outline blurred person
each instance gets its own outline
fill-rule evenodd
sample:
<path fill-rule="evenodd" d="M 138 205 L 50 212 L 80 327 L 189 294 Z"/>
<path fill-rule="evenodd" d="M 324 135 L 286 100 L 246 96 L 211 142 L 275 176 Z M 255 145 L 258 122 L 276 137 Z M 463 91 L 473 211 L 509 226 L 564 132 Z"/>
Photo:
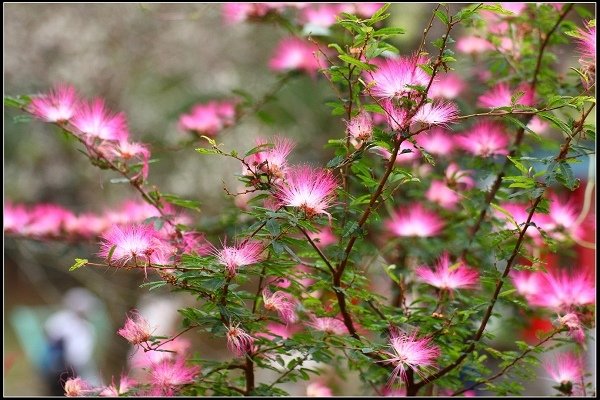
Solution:
<path fill-rule="evenodd" d="M 83 288 L 74 288 L 67 291 L 62 300 L 63 308 L 49 316 L 44 324 L 44 332 L 47 340 L 41 363 L 42 372 L 51 395 L 64 396 L 63 383 L 70 377 L 78 376 L 93 384 L 100 384 L 101 380 L 93 356 L 95 345 L 97 341 L 97 334 L 94 326 L 88 317 L 98 310 L 101 304 L 99 299 L 88 290 Z"/>

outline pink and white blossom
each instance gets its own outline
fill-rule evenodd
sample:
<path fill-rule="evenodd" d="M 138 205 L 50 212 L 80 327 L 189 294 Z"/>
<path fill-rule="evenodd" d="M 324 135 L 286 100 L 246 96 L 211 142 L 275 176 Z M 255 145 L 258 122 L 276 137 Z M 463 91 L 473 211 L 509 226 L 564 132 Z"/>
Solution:
<path fill-rule="evenodd" d="M 91 384 L 79 377 L 72 378 L 68 378 L 64 385 L 65 397 L 79 397 L 90 396 L 94 390 Z"/>
<path fill-rule="evenodd" d="M 510 277 L 512 282 L 518 293 L 525 297 L 526 299 L 530 299 L 544 290 L 546 284 L 543 273 L 536 271 L 526 271 L 510 270 Z"/>
<path fill-rule="evenodd" d="M 371 139 L 373 131 L 373 122 L 371 117 L 369 113 L 365 111 L 361 111 L 359 114 L 351 118 L 350 121 L 346 121 L 346 130 L 351 142 L 356 149 L 360 148 L 364 142 L 368 141 Z"/>
<path fill-rule="evenodd" d="M 151 366 L 150 375 L 150 382 L 153 387 L 166 395 L 172 394 L 173 392 L 177 391 L 180 386 L 187 384 L 193 383 L 195 378 L 200 372 L 200 366 L 185 366 L 185 360 L 182 356 L 174 360 L 165 359 Z"/>
<path fill-rule="evenodd" d="M 115 225 L 102 235 L 101 249 L 99 255 L 104 258 L 108 259 L 110 254 L 110 263 L 119 266 L 124 266 L 133 260 L 137 266 L 141 262 L 147 262 L 154 249 L 156 231 L 149 225 L 140 224 L 121 227 Z"/>
<path fill-rule="evenodd" d="M 267 287 L 263 291 L 263 301 L 265 309 L 269 310 L 276 311 L 283 322 L 287 324 L 297 322 L 297 316 L 295 310 L 296 302 L 292 295 L 282 291 L 278 291 L 271 293 Z"/>
<path fill-rule="evenodd" d="M 276 189 L 275 196 L 279 202 L 280 206 L 286 206 L 298 208 L 304 212 L 307 218 L 320 214 L 325 214 L 331 218 L 331 214 L 327 210 L 332 204 L 335 198 L 335 191 L 337 187 L 337 182 L 330 170 L 317 169 L 304 165 L 289 168 L 285 181 Z"/>
<path fill-rule="evenodd" d="M 503 126 L 499 123 L 488 121 L 481 121 L 472 127 L 469 131 L 462 135 L 456 137 L 456 141 L 458 145 L 468 152 L 474 155 L 484 157 L 488 157 L 496 155 L 506 155 L 509 153 L 508 148 L 510 143 L 510 139 Z"/>
<path fill-rule="evenodd" d="M 437 76 L 435 83 L 431 86 L 429 90 L 428 95 L 433 98 L 454 99 L 458 97 L 463 91 L 466 85 L 464 81 L 458 74 L 454 73 L 445 73 Z"/>
<path fill-rule="evenodd" d="M 306 391 L 306 397 L 333 397 L 333 392 L 331 388 L 327 386 L 321 381 L 316 381 L 308 384 Z"/>
<path fill-rule="evenodd" d="M 114 376 L 112 384 L 104 388 L 99 394 L 99 396 L 108 397 L 118 397 L 122 395 L 127 394 L 132 388 L 138 384 L 138 382 L 124 374 L 122 374 L 120 379 L 118 387 L 114 382 Z"/>
<path fill-rule="evenodd" d="M 199 135 L 216 136 L 221 130 L 234 124 L 236 115 L 235 104 L 233 101 L 210 101 L 210 102 L 193 106 L 189 114 L 184 114 L 179 117 L 179 128 L 185 131 L 195 132 Z"/>
<path fill-rule="evenodd" d="M 496 85 L 478 98 L 478 105 L 481 107 L 490 108 L 505 107 L 509 107 L 513 105 L 512 98 L 518 91 L 524 94 L 521 97 L 517 99 L 515 103 L 516 105 L 533 106 L 535 102 L 535 94 L 531 87 L 527 84 L 520 84 L 515 91 L 511 91 L 508 83 L 503 82 Z"/>
<path fill-rule="evenodd" d="M 580 63 L 585 64 L 591 64 L 595 66 L 596 52 L 596 27 L 591 25 L 587 22 L 585 29 L 578 29 L 578 35 L 577 39 L 578 45 L 578 49 L 581 56 Z"/>
<path fill-rule="evenodd" d="M 594 303 L 596 297 L 595 284 L 592 278 L 586 272 L 576 270 L 570 273 L 563 271 L 554 271 L 543 275 L 545 279 L 544 289 L 530 297 L 529 301 L 531 305 L 547 308 L 558 311 L 569 311 L 574 307 L 589 305 Z"/>
<path fill-rule="evenodd" d="M 390 331 L 390 347 L 392 351 L 383 353 L 390 358 L 379 362 L 392 365 L 394 369 L 388 381 L 388 386 L 391 386 L 399 378 L 406 382 L 407 380 L 407 371 L 412 370 L 417 374 L 422 377 L 431 370 L 435 365 L 435 360 L 440 356 L 440 351 L 438 347 L 433 344 L 431 338 L 417 338 L 418 331 L 407 333 L 393 327 Z"/>
<path fill-rule="evenodd" d="M 418 122 L 428 125 L 433 125 L 444 126 L 453 121 L 458 115 L 458 110 L 455 104 L 442 101 L 423 104 L 417 111 L 411 119 L 411 123 Z"/>
<path fill-rule="evenodd" d="M 569 330 L 569 334 L 576 342 L 582 344 L 585 340 L 585 334 L 582 323 L 576 313 L 570 312 L 561 317 L 558 318 L 557 321 L 561 326 L 566 326 Z"/>
<path fill-rule="evenodd" d="M 424 282 L 439 289 L 452 291 L 458 289 L 473 289 L 478 282 L 479 278 L 479 273 L 475 270 L 468 267 L 462 262 L 458 262 L 453 265 L 450 264 L 449 253 L 444 253 L 439 259 L 433 270 L 427 266 L 418 267 L 415 271 L 418 277 Z"/>
<path fill-rule="evenodd" d="M 331 317 L 312 317 L 310 321 L 307 325 L 317 330 L 325 332 L 330 334 L 337 335 L 344 335 L 349 333 L 343 321 L 339 319 Z"/>
<path fill-rule="evenodd" d="M 260 18 L 265 16 L 270 11 L 270 7 L 265 3 L 224 3 L 222 6 L 222 13 L 223 19 L 226 24 L 235 24 L 254 18 Z"/>
<path fill-rule="evenodd" d="M 245 161 L 251 168 L 250 172 L 246 166 L 244 172 L 246 174 L 254 174 L 265 173 L 277 178 L 283 178 L 287 170 L 288 157 L 296 144 L 290 139 L 277 136 L 272 141 L 272 147 L 265 146 L 264 149 L 253 154 L 246 158 Z M 256 144 L 259 146 L 268 144 L 268 142 L 262 139 L 257 139 Z"/>
<path fill-rule="evenodd" d="M 147 320 L 142 317 L 139 313 L 134 311 L 127 318 L 123 327 L 117 331 L 117 334 L 124 338 L 133 345 L 137 345 L 149 341 L 152 336 L 152 331 L 150 325 Z"/>
<path fill-rule="evenodd" d="M 125 141 L 129 138 L 129 133 L 126 120 L 124 113 L 113 113 L 107 108 L 103 99 L 97 98 L 90 103 L 84 102 L 80 103 L 71 121 L 71 123 L 81 135 L 88 140 L 98 139 L 105 140 Z"/>
<path fill-rule="evenodd" d="M 58 122 L 68 122 L 75 114 L 79 101 L 74 87 L 69 85 L 59 85 L 45 94 L 34 97 L 26 110 L 44 121 L 53 123 Z"/>
<path fill-rule="evenodd" d="M 544 368 L 553 380 L 558 384 L 568 383 L 577 384 L 579 383 L 584 373 L 583 361 L 580 357 L 568 352 L 564 352 L 556 355 L 552 361 L 548 361 L 543 364 Z"/>
<path fill-rule="evenodd" d="M 438 180 L 432 180 L 429 188 L 426 193 L 426 198 L 430 201 L 438 204 L 442 207 L 449 210 L 454 209 L 460 200 L 460 195 L 454 190 L 447 185 L 446 182 Z"/>
<path fill-rule="evenodd" d="M 456 43 L 456 47 L 457 51 L 467 54 L 479 54 L 488 51 L 494 50 L 494 46 L 490 42 L 485 39 L 475 36 L 465 36 L 458 39 Z"/>
<path fill-rule="evenodd" d="M 295 70 L 302 71 L 316 78 L 316 73 L 320 67 L 318 50 L 317 46 L 307 40 L 295 37 L 290 37 L 280 41 L 272 57 L 269 62 L 269 66 L 273 71 L 280 72 L 286 72 Z"/>
<path fill-rule="evenodd" d="M 227 329 L 226 335 L 227 341 L 227 346 L 232 353 L 237 357 L 241 357 L 252 350 L 254 343 L 254 338 L 241 328 L 239 327 L 240 323 L 226 327 Z"/>
<path fill-rule="evenodd" d="M 444 226 L 444 222 L 435 212 L 427 210 L 421 204 L 411 204 L 395 211 L 385 223 L 387 230 L 394 235 L 402 237 L 408 236 L 425 237 L 435 236 L 441 233 Z"/>
<path fill-rule="evenodd" d="M 430 154 L 441 156 L 448 156 L 453 150 L 455 146 L 455 142 L 448 130 L 440 127 L 432 127 L 432 129 L 417 135 L 415 139 L 417 143 Z"/>
<path fill-rule="evenodd" d="M 317 248 L 318 247 L 322 249 L 332 244 L 337 243 L 338 239 L 335 235 L 332 230 L 330 226 L 324 226 L 320 231 L 316 232 L 307 232 L 312 241 L 316 244 Z"/>
<path fill-rule="evenodd" d="M 409 86 L 418 86 L 427 87 L 431 78 L 427 73 L 417 65 L 426 63 L 426 59 L 414 57 L 401 57 L 372 62 L 378 66 L 377 70 L 366 74 L 367 83 L 372 85 L 370 92 L 373 96 L 384 99 L 400 99 L 403 97 L 417 94 L 417 90 Z"/>
<path fill-rule="evenodd" d="M 235 276 L 239 268 L 254 264 L 260 262 L 262 259 L 261 254 L 264 249 L 263 245 L 261 242 L 253 240 L 246 240 L 241 242 L 237 242 L 230 246 L 223 245 L 221 250 L 213 249 L 213 253 L 217 258 L 218 262 L 226 267 L 227 272 L 230 277 Z"/>

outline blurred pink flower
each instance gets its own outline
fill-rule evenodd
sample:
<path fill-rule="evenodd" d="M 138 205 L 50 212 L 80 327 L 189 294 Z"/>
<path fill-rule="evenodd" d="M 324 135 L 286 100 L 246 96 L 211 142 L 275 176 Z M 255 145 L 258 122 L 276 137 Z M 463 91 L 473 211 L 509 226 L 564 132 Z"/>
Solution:
<path fill-rule="evenodd" d="M 182 234 L 183 238 L 183 245 L 184 243 L 183 253 L 194 253 L 203 256 L 211 254 L 212 247 L 203 234 L 198 232 L 189 231 Z"/>
<path fill-rule="evenodd" d="M 265 309 L 269 310 L 276 311 L 283 322 L 287 324 L 293 323 L 297 321 L 297 316 L 295 310 L 296 302 L 292 295 L 282 291 L 278 291 L 271 293 L 268 288 L 263 288 L 263 300 Z"/>
<path fill-rule="evenodd" d="M 525 297 L 528 301 L 532 296 L 536 295 L 544 290 L 545 286 L 545 281 L 543 273 L 535 271 L 526 271 L 510 270 L 510 277 L 512 282 L 518 293 Z"/>
<path fill-rule="evenodd" d="M 193 106 L 189 114 L 182 114 L 179 119 L 179 126 L 182 130 L 195 132 L 200 135 L 215 136 L 223 129 L 234 124 L 235 120 L 235 103 L 232 101 L 210 101 L 210 102 Z"/>
<path fill-rule="evenodd" d="M 317 247 L 321 248 L 321 249 L 326 247 L 337 242 L 338 238 L 334 234 L 329 226 L 325 226 L 318 232 L 307 232 L 312 241 L 313 240 Z"/>
<path fill-rule="evenodd" d="M 151 328 L 147 320 L 146 320 L 136 311 L 131 312 L 131 316 L 127 316 L 125 324 L 122 328 L 117 331 L 118 335 L 119 335 L 126 339 L 130 343 L 135 345 L 140 344 L 146 342 L 150 339 L 152 335 Z"/>
<path fill-rule="evenodd" d="M 255 335 L 258 337 L 263 337 L 269 340 L 273 340 L 277 336 L 286 339 L 290 338 L 301 329 L 298 325 L 288 324 L 284 324 L 273 322 L 269 322 L 265 328 L 265 332 L 260 332 Z"/>
<path fill-rule="evenodd" d="M 164 360 L 174 360 L 186 356 L 192 343 L 187 339 L 180 336 L 175 338 L 175 339 L 160 346 L 160 351 L 135 351 L 129 359 L 129 364 L 131 368 L 150 368 L 154 365 L 159 363 Z"/>
<path fill-rule="evenodd" d="M 471 178 L 472 171 L 468 170 L 461 170 L 459 166 L 455 162 L 451 162 L 448 166 L 445 172 L 445 178 L 448 185 L 453 188 L 457 190 L 468 190 L 474 187 L 475 183 L 472 177 Z"/>
<path fill-rule="evenodd" d="M 426 198 L 430 201 L 438 204 L 442 207 L 446 209 L 454 209 L 459 201 L 460 200 L 460 196 L 456 191 L 452 189 L 443 181 L 433 180 L 426 194 Z"/>
<path fill-rule="evenodd" d="M 514 92 L 510 90 L 509 84 L 505 82 L 496 85 L 478 98 L 478 105 L 481 107 L 491 108 L 504 107 L 508 107 L 512 106 L 512 96 L 518 92 L 522 92 L 523 94 L 520 98 L 516 100 L 515 104 L 526 106 L 533 106 L 535 102 L 535 93 L 528 84 L 522 84 L 518 86 Z"/>
<path fill-rule="evenodd" d="M 125 161 L 128 161 L 132 159 L 136 159 L 142 163 L 142 166 L 139 173 L 131 179 L 134 179 L 139 176 L 143 177 L 146 180 L 148 176 L 150 153 L 146 145 L 125 140 L 119 140 L 121 141 L 107 143 L 100 147 L 100 149 L 104 150 L 105 156 L 109 159 L 119 158 Z"/>
<path fill-rule="evenodd" d="M 129 134 L 125 114 L 121 112 L 116 114 L 107 109 L 103 99 L 97 98 L 90 103 L 84 102 L 80 103 L 70 123 L 84 136 L 87 141 L 97 138 L 103 140 L 127 141 Z"/>
<path fill-rule="evenodd" d="M 548 361 L 543 364 L 545 370 L 557 384 L 570 383 L 575 384 L 579 383 L 584 373 L 584 368 L 582 359 L 574 354 L 565 352 L 556 355 L 553 361 Z"/>
<path fill-rule="evenodd" d="M 458 145 L 471 154 L 482 157 L 488 157 L 496 155 L 506 155 L 509 153 L 508 148 L 510 140 L 502 124 L 490 121 L 481 121 L 476 124 L 466 133 L 455 138 Z"/>
<path fill-rule="evenodd" d="M 7 233 L 23 234 L 25 226 L 27 225 L 30 219 L 29 213 L 24 205 L 17 204 L 13 204 L 10 202 L 5 202 L 4 207 L 3 218 L 4 232 Z"/>
<path fill-rule="evenodd" d="M 340 11 L 336 4 L 326 4 L 310 3 L 310 5 L 302 10 L 300 14 L 300 23 L 322 28 L 328 28 L 337 22 L 337 16 Z"/>
<path fill-rule="evenodd" d="M 409 334 L 394 328 L 390 330 L 390 345 L 392 352 L 384 352 L 389 358 L 380 362 L 393 365 L 394 369 L 388 381 L 390 387 L 399 376 L 403 381 L 407 381 L 407 370 L 411 369 L 420 376 L 424 378 L 424 373 L 430 370 L 434 367 L 436 358 L 440 356 L 440 351 L 438 347 L 431 343 L 431 338 L 417 338 L 418 331 Z"/>
<path fill-rule="evenodd" d="M 374 72 L 367 72 L 366 77 L 367 83 L 373 85 L 369 92 L 374 96 L 379 98 L 398 99 L 418 93 L 414 88 L 408 86 L 418 86 L 427 87 L 431 77 L 417 65 L 427 62 L 424 58 L 414 57 L 401 57 L 382 60 L 384 61 L 373 61 L 379 68 Z"/>
<path fill-rule="evenodd" d="M 527 128 L 528 128 L 537 134 L 541 135 L 542 134 L 546 131 L 549 126 L 549 124 L 537 116 L 533 116 L 527 126 Z"/>
<path fill-rule="evenodd" d="M 383 99 L 382 106 L 385 112 L 385 119 L 391 131 L 396 132 L 400 132 L 408 128 L 409 125 L 408 114 L 405 108 L 398 107 L 394 104 L 392 100 L 388 99 Z"/>
<path fill-rule="evenodd" d="M 264 250 L 262 242 L 251 240 L 246 240 L 241 242 L 235 242 L 233 246 L 226 246 L 223 242 L 221 250 L 213 249 L 213 253 L 217 258 L 218 262 L 226 267 L 228 275 L 231 277 L 237 273 L 238 268 L 254 264 L 260 262 L 262 259 L 261 254 Z"/>
<path fill-rule="evenodd" d="M 228 24 L 233 24 L 245 21 L 251 18 L 259 18 L 265 16 L 270 10 L 268 4 L 264 3 L 224 3 L 222 6 L 222 13 L 224 22 Z"/>
<path fill-rule="evenodd" d="M 58 85 L 47 93 L 33 98 L 26 111 L 47 122 L 68 122 L 74 115 L 79 101 L 74 87 L 69 85 Z"/>
<path fill-rule="evenodd" d="M 396 236 L 404 237 L 407 236 L 428 237 L 438 235 L 442 230 L 444 226 L 443 220 L 434 212 L 427 210 L 420 204 L 411 204 L 395 211 L 390 218 L 385 223 L 388 230 Z"/>
<path fill-rule="evenodd" d="M 317 330 L 325 332 L 330 334 L 337 335 L 344 335 L 349 333 L 343 321 L 336 318 L 330 317 L 312 317 L 310 321 L 305 324 Z"/>
<path fill-rule="evenodd" d="M 359 114 L 351 118 L 350 121 L 346 121 L 346 130 L 351 142 L 355 148 L 360 148 L 364 142 L 370 140 L 372 136 L 373 128 L 373 122 L 371 117 L 369 113 L 365 111 L 361 111 Z"/>
<path fill-rule="evenodd" d="M 335 198 L 335 191 L 337 187 L 337 182 L 330 170 L 317 169 L 304 165 L 289 168 L 285 181 L 276 190 L 275 196 L 279 201 L 280 205 L 300 208 L 306 214 L 307 219 L 319 214 L 325 214 L 331 219 L 331 214 L 325 210 L 332 205 L 332 203 Z"/>
<path fill-rule="evenodd" d="M 588 21 L 586 25 L 585 29 L 578 29 L 579 37 L 576 39 L 578 43 L 578 49 L 582 57 L 583 63 L 591 63 L 595 66 L 596 52 L 596 26 L 591 26 Z"/>
<path fill-rule="evenodd" d="M 418 159 L 421 157 L 421 152 L 411 143 L 407 140 L 405 140 L 401 143 L 399 151 L 396 157 L 395 163 L 400 164 L 405 164 Z M 392 154 L 386 149 L 382 147 L 377 147 L 373 148 L 374 153 L 375 152 L 384 158 L 384 159 L 389 160 Z"/>
<path fill-rule="evenodd" d="M 432 127 L 431 130 L 423 132 L 415 137 L 416 142 L 428 152 L 434 155 L 445 156 L 449 155 L 453 151 L 455 144 L 450 132 L 443 128 L 439 127 Z"/>
<path fill-rule="evenodd" d="M 320 381 L 316 381 L 308 384 L 306 391 L 306 397 L 333 397 L 333 390 Z"/>
<path fill-rule="evenodd" d="M 482 53 L 488 51 L 494 50 L 494 46 L 490 42 L 485 39 L 479 37 L 473 36 L 465 36 L 458 39 L 456 43 L 456 47 L 457 51 L 468 54 L 477 54 Z"/>
<path fill-rule="evenodd" d="M 60 206 L 52 204 L 37 204 L 29 212 L 29 220 L 26 226 L 21 231 L 25 236 L 42 237 L 58 237 L 62 232 L 64 230 L 66 221 L 73 218 L 73 213 L 70 211 Z"/>
<path fill-rule="evenodd" d="M 110 263 L 119 266 L 124 266 L 133 259 L 137 266 L 141 262 L 147 262 L 151 253 L 154 251 L 154 245 L 155 231 L 151 225 L 133 225 L 121 227 L 115 225 L 102 235 L 101 249 L 98 254 L 102 257 L 108 259 L 110 252 L 114 248 L 111 258 Z"/>
<path fill-rule="evenodd" d="M 91 384 L 79 377 L 73 378 L 68 378 L 64 384 L 65 396 L 68 397 L 78 397 L 89 396 L 94 390 Z"/>
<path fill-rule="evenodd" d="M 558 318 L 557 321 L 560 325 L 563 325 L 569 328 L 569 335 L 578 343 L 583 343 L 585 339 L 585 333 L 581 322 L 579 318 L 575 313 L 572 312 Z"/>
<path fill-rule="evenodd" d="M 541 290 L 530 297 L 529 301 L 531 305 L 547 308 L 558 311 L 570 311 L 573 307 L 589 305 L 594 303 L 596 298 L 595 284 L 592 278 L 585 272 L 581 270 L 576 270 L 570 273 L 563 271 L 554 271 L 543 275 L 545 279 L 543 290 Z"/>
<path fill-rule="evenodd" d="M 247 352 L 251 351 L 254 343 L 254 338 L 247 333 L 241 328 L 239 327 L 239 323 L 236 325 L 230 325 L 227 329 L 226 338 L 227 336 L 227 345 L 229 349 L 235 356 L 240 357 L 244 356 Z"/>
<path fill-rule="evenodd" d="M 565 240 L 565 233 L 569 236 L 576 239 L 583 239 L 585 231 L 583 227 L 577 220 L 579 216 L 580 208 L 573 200 L 562 202 L 556 194 L 551 194 L 549 199 L 550 201 L 549 214 L 549 222 L 543 227 L 548 231 L 552 231 L 551 234 L 556 240 Z"/>
<path fill-rule="evenodd" d="M 295 37 L 289 37 L 280 41 L 272 57 L 269 62 L 269 66 L 273 71 L 280 72 L 284 72 L 296 70 L 302 71 L 316 78 L 316 74 L 320 67 L 318 58 L 320 58 L 317 46 L 307 40 Z"/>
<path fill-rule="evenodd" d="M 269 174 L 276 178 L 284 178 L 287 168 L 287 158 L 295 146 L 295 143 L 290 139 L 277 136 L 272 140 L 272 147 L 264 147 L 263 150 L 256 152 L 245 159 L 246 163 L 253 169 L 249 172 L 246 166 L 244 172 L 246 174 L 257 174 L 261 172 Z M 256 145 L 259 146 L 270 143 L 262 139 L 256 139 Z"/>
<path fill-rule="evenodd" d="M 114 382 L 114 376 L 113 381 L 111 385 L 103 389 L 99 394 L 99 396 L 110 397 L 119 397 L 119 396 L 127 393 L 130 389 L 138 384 L 135 380 L 131 378 L 124 374 L 122 374 L 119 383 L 118 387 Z"/>
<path fill-rule="evenodd" d="M 445 252 L 442 254 L 433 270 L 426 266 L 417 267 L 415 271 L 420 280 L 432 286 L 450 291 L 458 289 L 473 289 L 478 282 L 479 278 L 479 272 L 468 267 L 460 261 L 450 266 L 449 254 Z"/>
<path fill-rule="evenodd" d="M 454 99 L 461 94 L 465 87 L 465 83 L 459 75 L 455 73 L 449 72 L 438 76 L 436 81 L 432 85 L 429 90 L 428 95 L 433 98 L 437 98 Z"/>
<path fill-rule="evenodd" d="M 528 205 L 519 203 L 509 202 L 499 204 L 504 210 L 509 212 L 513 219 L 519 226 L 519 230 L 523 229 L 527 220 L 529 212 L 528 211 Z M 530 225 L 527 229 L 526 234 L 530 237 L 539 245 L 543 243 L 541 235 L 538 228 L 543 228 L 547 223 L 549 216 L 542 214 L 534 213 L 531 220 L 534 225 Z M 505 221 L 504 229 L 514 230 L 517 228 L 513 222 L 504 214 L 498 210 L 494 210 L 494 215 L 501 220 Z"/>
<path fill-rule="evenodd" d="M 166 395 L 171 394 L 177 389 L 176 387 L 181 385 L 193 383 L 194 379 L 200 372 L 200 366 L 185 367 L 185 360 L 183 357 L 179 357 L 174 361 L 165 359 L 153 365 L 150 372 L 151 376 L 150 381 L 152 385 Z"/>

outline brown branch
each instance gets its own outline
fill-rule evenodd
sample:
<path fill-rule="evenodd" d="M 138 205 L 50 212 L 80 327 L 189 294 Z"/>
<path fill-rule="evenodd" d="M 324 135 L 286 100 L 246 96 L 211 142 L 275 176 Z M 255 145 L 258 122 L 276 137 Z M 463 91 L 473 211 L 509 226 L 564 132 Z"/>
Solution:
<path fill-rule="evenodd" d="M 454 392 L 451 396 L 456 396 L 460 395 L 481 385 L 492 381 L 503 375 L 511 368 L 515 365 L 528 354 L 550 340 L 559 333 L 564 331 L 566 329 L 562 328 L 554 331 L 548 336 L 534 345 L 528 347 L 528 349 L 524 351 L 509 364 L 496 374 L 490 377 L 478 382 L 473 384 L 466 388 Z"/>

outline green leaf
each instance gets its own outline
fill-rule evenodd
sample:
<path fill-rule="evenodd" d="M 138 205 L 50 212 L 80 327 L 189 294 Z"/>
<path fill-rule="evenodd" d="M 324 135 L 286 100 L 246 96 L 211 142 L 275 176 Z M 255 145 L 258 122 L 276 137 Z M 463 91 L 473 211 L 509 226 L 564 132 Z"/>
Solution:
<path fill-rule="evenodd" d="M 370 71 L 373 70 L 373 66 L 365 63 L 354 58 L 350 56 L 341 54 L 343 55 L 338 55 L 338 59 L 339 58 L 343 61 L 347 62 L 347 63 L 355 66 L 362 70 L 366 70 Z"/>
<path fill-rule="evenodd" d="M 221 153 L 217 150 L 213 148 L 197 148 L 194 150 L 201 154 L 209 154 L 216 155 Z"/>
<path fill-rule="evenodd" d="M 403 28 L 393 27 L 387 27 L 375 31 L 373 35 L 374 37 L 385 36 L 387 37 L 392 36 L 403 34 L 406 32 Z"/>
<path fill-rule="evenodd" d="M 279 223 L 274 219 L 269 219 L 266 223 L 265 227 L 268 230 L 272 237 L 276 237 L 279 235 L 281 231 Z"/>
<path fill-rule="evenodd" d="M 178 206 L 194 210 L 200 212 L 200 207 L 201 203 L 199 201 L 180 198 L 179 196 L 171 194 L 162 194 L 162 198 L 169 203 Z"/>
<path fill-rule="evenodd" d="M 113 245 L 110 250 L 107 257 L 107 262 L 110 266 L 112 258 L 112 257 L 115 251 L 117 246 L 115 245 Z"/>
<path fill-rule="evenodd" d="M 75 262 L 69 269 L 69 271 L 73 271 L 87 265 L 88 261 L 87 259 L 81 259 L 77 258 L 76 257 Z"/>
<path fill-rule="evenodd" d="M 448 17 L 446 13 L 440 10 L 436 10 L 438 11 L 435 11 L 435 15 L 443 24 L 448 25 L 449 21 Z"/>

